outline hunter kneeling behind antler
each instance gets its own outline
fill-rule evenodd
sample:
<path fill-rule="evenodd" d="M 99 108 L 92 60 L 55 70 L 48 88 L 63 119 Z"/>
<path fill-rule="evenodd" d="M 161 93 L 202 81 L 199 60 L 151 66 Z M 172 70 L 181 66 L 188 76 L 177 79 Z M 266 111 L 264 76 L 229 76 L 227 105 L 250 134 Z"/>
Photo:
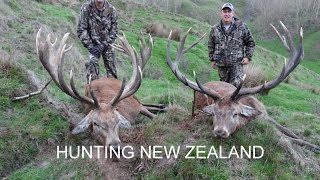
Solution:
<path fill-rule="evenodd" d="M 282 22 L 280 22 L 288 37 L 289 43 L 287 44 L 285 37 L 281 35 L 274 26 L 272 26 L 286 48 L 290 53 L 289 61 L 284 66 L 280 75 L 271 81 L 265 83 L 265 84 L 250 88 L 242 88 L 243 79 L 240 85 L 236 87 L 228 83 L 219 81 L 209 82 L 203 85 L 198 80 L 196 76 L 195 77 L 196 83 L 186 78 L 186 76 L 181 73 L 178 67 L 180 61 L 183 55 L 184 54 L 193 47 L 200 42 L 204 35 L 197 41 L 188 48 L 184 50 L 184 44 L 187 36 L 190 30 L 182 37 L 178 48 L 175 62 L 171 62 L 170 51 L 170 34 L 167 43 L 167 63 L 175 75 L 181 82 L 195 91 L 194 108 L 201 111 L 205 112 L 207 115 L 212 117 L 213 125 L 213 133 L 215 137 L 223 138 L 227 138 L 238 129 L 245 125 L 254 118 L 261 117 L 269 120 L 276 125 L 276 126 L 281 132 L 279 134 L 289 140 L 295 142 L 300 145 L 304 145 L 314 152 L 320 152 L 320 147 L 307 142 L 301 139 L 290 130 L 282 126 L 270 117 L 269 117 L 263 104 L 254 97 L 249 95 L 253 95 L 265 90 L 269 90 L 276 87 L 278 85 L 298 66 L 303 55 L 303 47 L 302 43 L 303 35 L 302 27 L 300 33 L 300 40 L 297 48 L 295 47 L 291 34 Z"/>
<path fill-rule="evenodd" d="M 125 81 L 121 81 L 117 79 L 104 77 L 95 80 L 89 83 L 86 87 L 85 96 L 81 96 L 75 87 L 73 80 L 72 70 L 70 74 L 70 87 L 65 83 L 63 75 L 64 55 L 66 53 L 73 47 L 71 46 L 66 49 L 66 41 L 69 34 L 65 34 L 59 45 L 55 41 L 52 45 L 49 34 L 45 42 L 40 39 L 41 33 L 41 28 L 37 34 L 36 41 L 37 53 L 42 64 L 48 72 L 55 83 L 62 91 L 85 105 L 86 116 L 82 119 L 72 131 L 72 134 L 77 134 L 86 131 L 91 125 L 93 135 L 100 143 L 106 146 L 112 146 L 116 149 L 121 142 L 119 136 L 119 127 L 129 127 L 135 120 L 138 114 L 140 113 L 153 119 L 155 115 L 149 111 L 147 106 L 142 105 L 134 95 L 140 86 L 142 77 L 141 68 L 146 64 L 150 57 L 153 46 L 153 42 L 151 37 L 149 34 L 149 47 L 147 47 L 143 37 L 142 38 L 140 50 L 141 57 L 137 57 L 137 53 L 124 36 L 119 38 L 120 40 L 120 45 L 114 45 L 115 48 L 131 57 L 133 69 L 132 75 L 127 85 Z M 153 110 L 157 109 L 154 107 L 150 107 Z"/>

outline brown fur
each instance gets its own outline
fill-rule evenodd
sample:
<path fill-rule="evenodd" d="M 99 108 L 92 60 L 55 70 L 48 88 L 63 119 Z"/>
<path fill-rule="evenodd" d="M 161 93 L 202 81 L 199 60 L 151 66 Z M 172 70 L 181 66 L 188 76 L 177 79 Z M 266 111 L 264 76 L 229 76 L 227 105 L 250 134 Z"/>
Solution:
<path fill-rule="evenodd" d="M 121 86 L 121 81 L 117 79 L 112 78 L 102 77 L 102 78 L 94 80 L 92 83 L 92 88 L 100 104 L 100 102 L 102 102 L 107 103 L 111 101 L 111 99 L 115 97 L 119 90 Z M 118 105 L 117 106 L 119 112 L 132 123 L 134 123 L 134 121 L 138 114 L 140 113 L 141 109 L 141 105 L 139 101 L 133 96 L 129 96 L 129 97 L 120 101 Z M 89 105 L 85 104 L 84 105 L 85 109 L 85 113 L 88 114 L 91 109 L 92 111 L 92 109 Z M 87 84 L 85 96 L 91 97 L 89 91 L 89 87 Z"/>
<path fill-rule="evenodd" d="M 209 82 L 203 85 L 211 89 L 213 89 L 217 92 L 223 97 L 228 95 L 233 92 L 236 88 L 232 85 L 228 83 L 218 81 L 216 82 Z M 254 97 L 252 96 L 247 96 L 245 97 L 244 97 L 239 100 L 242 104 L 254 107 L 262 112 L 264 112 L 266 111 L 264 105 Z M 202 109 L 206 106 L 211 104 L 215 101 L 212 98 L 208 97 L 208 100 L 209 104 L 207 104 L 207 99 L 202 93 L 196 92 L 194 103 L 195 109 L 201 110 Z M 227 101 L 223 101 L 225 102 L 220 102 L 223 103 L 231 103 Z"/>
<path fill-rule="evenodd" d="M 176 28 L 171 29 L 167 27 L 165 24 L 161 23 L 154 23 L 152 24 L 146 25 L 145 28 L 146 32 L 158 37 L 167 38 L 169 36 L 170 30 L 172 30 L 172 32 L 171 39 L 176 41 L 180 41 L 181 30 Z"/>
<path fill-rule="evenodd" d="M 203 85 L 214 90 L 222 97 L 218 102 L 214 102 L 212 98 L 208 97 L 208 98 L 201 93 L 197 92 L 195 93 L 194 106 L 195 110 L 204 110 L 205 107 L 209 107 L 214 111 L 215 111 L 216 115 L 212 117 L 213 122 L 214 126 L 214 134 L 219 131 L 222 130 L 229 133 L 220 137 L 226 138 L 233 133 L 238 129 L 242 127 L 250 121 L 258 117 L 265 117 L 267 114 L 266 110 L 263 104 L 254 97 L 252 96 L 246 96 L 241 98 L 238 102 L 231 99 L 231 94 L 237 89 L 233 85 L 223 82 L 209 82 Z M 242 115 L 237 115 L 238 119 L 237 118 L 233 118 L 233 114 L 237 114 L 241 113 L 241 109 L 243 108 L 243 105 L 249 106 L 254 109 L 255 109 L 255 113 L 246 116 Z M 214 103 L 214 107 L 210 106 Z M 219 110 L 215 110 L 217 107 Z"/>
<path fill-rule="evenodd" d="M 243 66 L 243 70 L 245 75 L 246 73 L 246 77 L 243 83 L 243 87 L 253 87 L 258 86 L 268 81 L 268 80 L 261 66 L 260 66 L 256 64 L 250 63 L 248 64 Z M 267 95 L 269 91 L 270 90 L 265 90 L 259 93 L 262 95 Z"/>
<path fill-rule="evenodd" d="M 240 105 L 236 102 L 235 102 L 230 99 L 230 95 L 234 92 L 236 88 L 232 85 L 228 83 L 217 81 L 219 82 L 209 82 L 203 85 L 211 89 L 213 89 L 217 92 L 222 96 L 222 98 L 218 103 L 219 108 L 221 111 L 226 113 L 226 115 L 230 112 L 230 108 L 239 106 Z M 252 107 L 257 110 L 261 112 L 262 113 L 252 116 L 248 117 L 240 116 L 239 123 L 238 122 L 232 131 L 231 129 L 231 134 L 236 130 L 244 126 L 245 124 L 254 119 L 258 116 L 259 117 L 264 117 L 268 114 L 263 104 L 259 101 L 253 96 L 245 96 L 239 100 L 239 103 Z M 193 106 L 194 106 L 195 110 L 201 110 L 205 107 L 214 103 L 214 101 L 211 97 L 206 98 L 202 93 L 196 92 Z M 225 122 L 226 126 L 232 126 L 233 122 L 228 119 L 227 118 Z"/>
<path fill-rule="evenodd" d="M 176 41 L 180 41 L 181 31 L 180 29 L 174 28 L 172 30 L 171 39 Z"/>

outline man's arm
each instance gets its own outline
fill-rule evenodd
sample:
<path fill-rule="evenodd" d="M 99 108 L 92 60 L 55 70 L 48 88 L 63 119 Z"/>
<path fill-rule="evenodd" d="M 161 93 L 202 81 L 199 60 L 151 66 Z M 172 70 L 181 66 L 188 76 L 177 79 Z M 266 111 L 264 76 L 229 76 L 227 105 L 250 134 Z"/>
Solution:
<path fill-rule="evenodd" d="M 89 14 L 88 9 L 87 11 L 85 4 L 81 9 L 80 14 L 77 30 L 77 34 L 80 40 L 86 48 L 92 47 L 93 45 L 93 43 L 90 37 L 88 30 L 89 26 L 88 21 Z"/>
<path fill-rule="evenodd" d="M 215 39 L 214 28 L 212 28 L 210 34 L 209 33 L 208 47 L 208 51 L 209 59 L 211 62 L 211 67 L 215 69 L 217 68 L 216 60 L 214 56 L 215 46 Z"/>
<path fill-rule="evenodd" d="M 251 61 L 252 56 L 255 48 L 255 42 L 251 33 L 247 26 L 244 23 L 245 28 L 244 37 L 244 41 L 243 41 L 244 43 L 245 53 L 244 57 L 247 58 Z"/>
<path fill-rule="evenodd" d="M 215 45 L 215 41 L 214 30 L 212 27 L 210 34 L 209 33 L 208 48 L 208 52 L 209 60 L 211 61 L 215 61 L 214 57 Z"/>
<path fill-rule="evenodd" d="M 118 28 L 117 17 L 118 19 L 117 13 L 115 8 L 113 8 L 112 16 L 111 21 L 111 25 L 108 36 L 106 42 L 105 41 L 103 42 L 105 45 L 109 45 L 113 43 L 114 43 L 115 40 L 117 36 L 116 36 L 118 33 Z"/>

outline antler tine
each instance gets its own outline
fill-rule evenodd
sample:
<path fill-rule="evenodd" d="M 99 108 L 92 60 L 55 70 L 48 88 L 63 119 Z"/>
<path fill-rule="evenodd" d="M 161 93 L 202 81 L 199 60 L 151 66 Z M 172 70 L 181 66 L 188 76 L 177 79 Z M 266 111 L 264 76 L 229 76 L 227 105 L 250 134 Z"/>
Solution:
<path fill-rule="evenodd" d="M 73 77 L 73 72 L 71 69 L 70 74 L 70 84 L 72 91 L 73 92 L 75 96 L 74 98 L 75 98 L 81 101 L 82 102 L 84 102 L 88 104 L 94 105 L 95 107 L 99 107 L 99 105 L 96 100 L 95 96 L 92 96 L 92 93 L 91 95 L 93 99 L 91 99 L 85 96 L 81 96 L 80 94 L 75 87 Z M 90 89 L 91 91 L 91 88 L 89 85 Z M 91 82 L 91 79 L 90 80 Z M 85 100 L 82 100 L 83 99 Z"/>
<path fill-rule="evenodd" d="M 274 27 L 276 26 L 274 26 L 271 24 L 270 24 L 278 36 L 284 46 L 289 53 L 290 51 L 290 49 L 286 41 L 285 37 L 281 35 L 277 29 Z"/>
<path fill-rule="evenodd" d="M 241 81 L 239 85 L 233 93 L 232 92 L 231 98 L 232 100 L 236 100 L 236 98 L 239 92 L 242 87 L 243 84 L 246 77 L 246 74 L 244 74 L 244 75 L 241 79 Z"/>
<path fill-rule="evenodd" d="M 137 54 L 134 48 L 133 49 L 133 50 L 135 58 L 131 58 L 132 60 L 133 69 L 134 69 L 131 77 L 129 81 L 119 99 L 119 101 L 120 101 L 130 96 L 136 92 L 140 86 L 141 85 L 142 75 L 141 69 L 138 65 L 137 60 Z"/>
<path fill-rule="evenodd" d="M 110 101 L 110 103 L 112 107 L 116 107 L 116 106 L 121 100 L 126 98 L 127 97 L 131 96 L 133 94 L 137 91 L 141 84 L 141 79 L 135 80 L 139 82 L 137 83 L 133 86 L 132 87 L 130 90 L 126 90 L 128 91 L 127 93 L 123 93 L 125 90 L 126 85 L 125 84 L 125 78 L 122 82 L 122 84 L 119 91 L 115 97 Z M 139 70 L 140 74 L 139 72 L 140 76 L 142 73 L 141 72 L 141 70 L 139 66 Z M 126 94 L 126 96 L 123 96 L 123 94 Z M 142 76 L 139 77 L 143 78 L 142 77 Z"/>
<path fill-rule="evenodd" d="M 124 51 L 120 51 L 130 56 L 131 60 L 132 60 L 133 72 L 131 77 L 127 85 L 125 85 L 124 89 L 118 92 L 117 96 L 111 101 L 111 104 L 114 108 L 117 103 L 133 94 L 137 91 L 141 84 L 142 75 L 141 70 L 138 64 L 142 64 L 139 62 L 138 63 L 139 59 L 137 58 L 137 54 L 135 50 L 129 43 L 126 38 L 124 32 L 122 37 L 117 36 L 120 38 L 121 46 L 120 48 Z"/>
<path fill-rule="evenodd" d="M 73 45 L 72 43 L 69 47 L 70 48 L 65 49 L 64 52 L 64 53 L 68 52 L 72 49 Z"/>
<path fill-rule="evenodd" d="M 69 88 L 66 84 L 63 77 L 63 69 L 64 59 L 64 55 L 62 49 L 62 48 L 59 48 L 57 53 L 59 57 L 58 58 L 59 62 L 58 60 L 58 73 L 57 71 L 58 77 L 58 81 L 61 88 L 60 89 L 64 92 L 70 96 L 79 100 L 81 100 L 76 96 L 74 94 Z M 62 44 L 60 44 L 60 47 L 61 47 Z M 66 46 L 64 45 L 63 45 L 64 47 Z"/>
<path fill-rule="evenodd" d="M 176 61 L 179 62 L 181 59 L 181 57 L 183 54 L 184 45 L 187 37 L 192 28 L 190 27 L 183 37 L 181 39 L 180 44 L 177 51 L 176 57 Z M 170 31 L 170 36 L 171 38 L 172 31 Z"/>
<path fill-rule="evenodd" d="M 297 67 L 301 60 L 303 55 L 303 46 L 302 42 L 303 38 L 303 32 L 301 27 L 300 32 L 300 41 L 296 49 L 294 46 L 293 39 L 290 32 L 282 22 L 280 22 L 282 26 L 286 32 L 287 36 L 288 36 L 290 53 L 290 58 L 288 63 L 285 62 L 281 72 L 276 78 L 271 81 L 268 82 L 263 85 L 260 85 L 255 87 L 249 88 L 245 88 L 241 89 L 237 96 L 234 98 L 238 99 L 242 96 L 259 93 L 260 92 L 264 90 L 269 90 L 277 86 Z M 275 30 L 281 40 L 283 39 L 276 30 Z"/>
<path fill-rule="evenodd" d="M 121 95 L 123 92 L 125 88 L 125 79 L 123 79 L 122 82 L 120 89 L 116 96 L 110 101 L 110 105 L 113 107 L 117 107 L 115 106 L 121 101 L 119 100 Z"/>
<path fill-rule="evenodd" d="M 153 47 L 153 40 L 150 34 L 148 34 L 149 36 L 149 47 L 146 46 L 146 43 L 144 38 L 141 34 L 140 39 L 140 50 L 141 64 L 138 65 L 141 67 L 142 71 L 143 70 L 146 64 L 150 58 L 152 53 Z"/>
<path fill-rule="evenodd" d="M 142 76 L 142 72 L 140 66 L 138 66 L 138 76 L 137 74 L 135 81 L 134 79 L 135 83 L 131 86 L 131 88 L 127 90 L 125 94 L 126 94 L 125 96 L 123 95 L 120 100 L 125 99 L 125 98 L 130 96 L 134 94 L 139 88 L 141 84 Z"/>
<path fill-rule="evenodd" d="M 110 46 L 119 51 L 123 53 L 125 53 L 125 52 L 122 48 L 122 47 L 116 44 L 111 44 Z"/>
<path fill-rule="evenodd" d="M 59 57 L 58 60 L 59 60 L 58 65 L 58 77 L 59 85 L 61 86 L 61 90 L 63 91 L 70 96 L 80 101 L 91 105 L 96 106 L 95 102 L 92 99 L 85 96 L 81 96 L 76 89 L 74 85 L 74 83 L 72 89 L 70 89 L 66 83 L 65 83 L 63 75 L 64 56 L 66 45 L 65 43 L 69 35 L 69 33 L 66 33 L 63 38 L 61 42 L 60 41 L 60 46 L 58 50 Z M 72 73 L 71 74 L 72 76 Z"/>
<path fill-rule="evenodd" d="M 52 46 L 55 46 L 57 42 L 57 38 L 56 36 L 54 43 L 52 43 Z"/>
<path fill-rule="evenodd" d="M 65 43 L 70 33 L 66 33 L 62 39 L 58 48 L 56 46 L 57 40 L 53 43 L 51 43 L 51 37 L 49 33 L 45 42 L 41 42 L 40 37 L 41 39 L 41 34 L 42 28 L 40 28 L 37 34 L 36 39 L 36 47 L 39 58 L 42 64 L 48 72 L 55 83 L 63 92 L 67 94 L 73 98 L 83 102 L 91 105 L 95 105 L 93 100 L 87 97 L 81 96 L 79 95 L 78 91 L 76 91 L 73 80 L 72 75 L 72 71 L 70 75 L 72 77 L 71 78 L 70 82 L 72 90 L 66 84 L 63 78 L 63 72 L 64 53 L 68 52 L 72 48 L 72 44 L 69 48 L 66 49 L 66 45 Z"/>
<path fill-rule="evenodd" d="M 126 45 L 124 44 L 129 44 L 126 38 L 124 37 L 126 36 L 119 37 L 121 36 L 118 36 L 120 41 L 120 45 L 117 45 L 118 47 L 119 48 L 123 50 L 124 51 L 120 51 L 122 52 L 129 56 L 131 56 L 131 54 L 133 54 L 130 49 L 133 48 L 129 46 L 131 45 Z"/>
<path fill-rule="evenodd" d="M 90 73 L 89 78 L 89 86 L 90 94 L 92 98 L 94 101 L 94 103 L 97 108 L 100 107 L 98 100 L 95 95 L 94 90 L 93 92 L 91 81 L 92 83 L 92 76 Z"/>
<path fill-rule="evenodd" d="M 50 79 L 42 88 L 37 91 L 29 93 L 29 94 L 17 97 L 13 97 L 12 100 L 12 101 L 16 101 L 26 99 L 33 96 L 37 95 L 44 91 L 48 85 L 52 82 L 52 79 Z"/>
<path fill-rule="evenodd" d="M 52 56 L 50 56 L 50 52 L 54 50 L 52 45 L 50 41 L 50 34 L 48 34 L 46 39 L 43 43 L 41 40 L 41 38 L 42 26 L 38 31 L 36 37 L 36 48 L 38 56 L 40 61 L 43 66 L 47 71 L 57 86 L 61 89 L 61 87 L 58 80 L 56 72 L 57 66 L 56 58 Z"/>
<path fill-rule="evenodd" d="M 187 86 L 196 91 L 206 94 L 216 100 L 220 99 L 222 97 L 215 92 L 201 85 L 199 82 L 196 83 L 188 79 L 179 71 L 178 64 L 183 53 L 184 45 L 186 38 L 191 29 L 191 27 L 187 32 L 182 38 L 179 46 L 177 51 L 176 60 L 175 62 L 172 62 L 171 58 L 170 45 L 171 31 L 170 33 L 167 40 L 167 48 L 166 59 L 167 63 L 171 70 L 175 75 L 179 81 L 180 81 Z M 194 47 L 197 43 L 197 42 L 193 44 L 195 44 Z M 191 49 L 193 46 L 190 48 Z M 197 82 L 197 77 L 196 80 Z"/>
<path fill-rule="evenodd" d="M 300 35 L 299 40 L 299 46 L 302 46 L 303 36 L 303 29 L 301 26 L 300 30 L 300 34 L 298 35 Z M 304 58 L 304 50 L 302 53 L 302 57 L 300 58 Z"/>
<path fill-rule="evenodd" d="M 170 30 L 170 32 L 168 36 L 167 41 L 171 39 L 172 34 L 172 30 Z"/>
<path fill-rule="evenodd" d="M 195 71 L 193 71 L 196 82 L 198 86 L 202 91 L 203 92 L 205 92 L 205 94 L 211 97 L 216 101 L 222 98 L 221 97 L 217 92 L 216 92 L 204 86 L 200 83 L 199 82 L 197 77 Z"/>
<path fill-rule="evenodd" d="M 176 62 L 172 62 L 171 58 L 170 45 L 170 40 L 172 32 L 171 30 L 170 32 L 167 41 L 167 50 L 166 61 L 172 71 L 181 82 L 187 86 L 191 87 L 192 89 L 196 89 L 197 91 L 201 91 L 201 89 L 193 82 L 189 80 L 179 71 L 178 66 L 178 62 L 179 60 L 174 61 Z M 185 40 L 185 35 L 184 38 Z M 182 45 L 184 44 L 179 44 Z M 182 48 L 183 50 L 183 47 Z"/>
<path fill-rule="evenodd" d="M 42 26 L 38 31 L 36 37 L 36 51 L 39 56 L 39 52 L 40 40 L 42 30 Z"/>
<path fill-rule="evenodd" d="M 301 26 L 300 31 L 299 36 L 300 34 L 299 39 L 299 46 L 301 44 L 302 46 L 303 38 L 303 29 Z"/>
<path fill-rule="evenodd" d="M 65 49 L 66 44 L 66 40 L 68 39 L 70 33 L 65 33 L 60 43 L 59 50 L 61 53 L 62 54 L 64 54 L 64 50 L 63 52 L 62 49 Z"/>
<path fill-rule="evenodd" d="M 149 43 L 151 47 L 152 49 L 154 44 L 153 39 L 150 33 L 148 33 L 149 39 Z"/>
<path fill-rule="evenodd" d="M 139 42 L 140 48 L 145 48 L 146 45 L 145 40 L 143 37 L 143 33 L 141 30 L 139 38 Z"/>
<path fill-rule="evenodd" d="M 187 53 L 187 52 L 195 46 L 203 39 L 206 34 L 205 32 L 201 37 L 188 48 L 184 50 L 183 49 L 183 54 Z"/>
<path fill-rule="evenodd" d="M 287 36 L 289 43 L 289 47 L 292 52 L 294 52 L 295 49 L 293 39 L 291 34 L 287 28 L 283 23 L 281 20 L 280 23 L 287 35 Z"/>
<path fill-rule="evenodd" d="M 46 38 L 47 43 L 51 45 L 51 46 L 55 46 L 57 42 L 57 36 L 55 39 L 54 43 L 51 42 L 51 34 L 50 32 L 47 36 L 47 40 Z"/>
<path fill-rule="evenodd" d="M 46 42 L 52 46 L 51 39 L 51 34 L 50 32 L 47 36 Z"/>

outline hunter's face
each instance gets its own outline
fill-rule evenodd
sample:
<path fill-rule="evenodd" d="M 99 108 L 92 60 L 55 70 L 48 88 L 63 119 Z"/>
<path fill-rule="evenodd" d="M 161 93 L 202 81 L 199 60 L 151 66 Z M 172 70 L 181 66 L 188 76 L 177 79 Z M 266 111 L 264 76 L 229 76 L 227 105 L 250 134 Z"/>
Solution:
<path fill-rule="evenodd" d="M 105 0 L 95 0 L 97 4 L 98 3 L 104 3 Z"/>
<path fill-rule="evenodd" d="M 221 17 L 224 23 L 229 24 L 231 23 L 234 15 L 233 16 L 233 12 L 232 10 L 228 8 L 223 8 L 225 9 L 221 10 Z"/>

